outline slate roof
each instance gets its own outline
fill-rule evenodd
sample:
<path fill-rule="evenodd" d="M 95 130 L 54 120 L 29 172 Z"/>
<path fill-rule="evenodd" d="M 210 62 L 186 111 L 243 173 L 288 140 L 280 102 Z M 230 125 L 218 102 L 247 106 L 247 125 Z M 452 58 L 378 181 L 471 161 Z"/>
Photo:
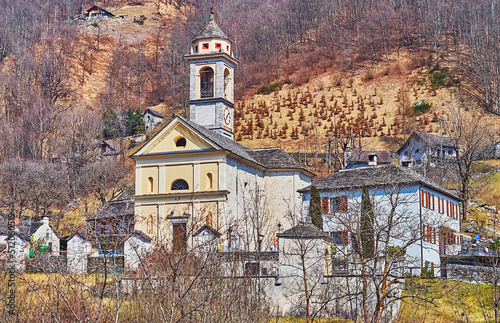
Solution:
<path fill-rule="evenodd" d="M 145 112 L 145 114 L 149 112 L 150 113 L 154 116 L 160 118 L 164 118 L 163 114 L 160 113 L 160 112 L 153 110 L 155 109 L 147 108 Z"/>
<path fill-rule="evenodd" d="M 329 235 L 322 230 L 317 227 L 313 224 L 309 222 L 304 222 L 306 223 L 301 223 L 281 233 L 276 234 L 280 238 L 301 238 L 305 239 L 320 238 L 325 238 L 332 239 Z"/>
<path fill-rule="evenodd" d="M 440 147 L 442 142 L 443 147 L 453 147 L 455 146 L 453 142 L 449 137 L 432 134 L 427 133 L 423 132 L 413 132 L 404 144 L 398 149 L 397 153 L 400 154 L 402 150 L 412 143 L 414 140 L 421 141 L 425 143 L 426 147 L 433 148 Z"/>
<path fill-rule="evenodd" d="M 268 169 L 299 169 L 306 172 L 311 175 L 315 175 L 280 148 L 272 148 L 252 149 L 244 146 L 226 137 L 182 117 L 176 117 L 187 126 L 192 128 L 203 137 L 212 142 L 220 148 L 218 149 L 226 150 L 236 155 L 261 166 Z"/>
<path fill-rule="evenodd" d="M 152 239 L 147 235 L 143 232 L 138 230 L 134 230 L 130 235 L 131 236 L 136 236 L 140 238 L 141 240 L 146 241 L 152 241 Z"/>
<path fill-rule="evenodd" d="M 199 39 L 210 38 L 220 38 L 230 40 L 225 34 L 215 21 L 216 20 L 210 20 L 206 27 L 205 28 L 193 41 L 193 42 Z"/>
<path fill-rule="evenodd" d="M 104 140 L 102 140 L 101 143 L 101 147 L 103 147 L 103 146 L 108 148 L 110 149 L 106 149 L 106 151 L 102 154 L 105 156 L 110 156 L 119 155 L 121 152 L 114 144 L 108 141 Z"/>
<path fill-rule="evenodd" d="M 43 225 L 43 221 L 36 221 L 20 219 L 19 231 L 15 233 L 17 234 L 27 241 L 30 241 L 30 237 Z M 9 235 L 7 223 L 7 219 L 4 215 L 0 215 L 0 235 Z"/>
<path fill-rule="evenodd" d="M 132 215 L 134 214 L 134 206 L 135 202 L 130 199 L 122 199 L 120 200 L 116 200 L 108 202 L 105 204 L 94 213 L 87 218 L 89 220 L 104 219 L 117 216 Z"/>
<path fill-rule="evenodd" d="M 369 159 L 368 161 L 370 155 L 376 155 L 377 157 L 377 163 L 380 164 L 387 164 L 392 162 L 391 152 L 387 151 L 354 151 L 351 156 L 349 160 L 353 163 L 361 162 L 362 163 L 368 163 Z"/>
<path fill-rule="evenodd" d="M 326 178 L 322 179 L 312 180 L 318 191 L 327 191 L 344 190 L 359 189 L 364 186 L 371 187 L 402 187 L 416 184 L 431 188 L 460 201 L 462 200 L 454 193 L 445 188 L 422 175 L 408 168 L 393 164 L 367 167 L 361 167 L 352 169 L 342 170 Z M 300 192 L 307 192 L 311 190 L 311 185 L 298 191 Z"/>
<path fill-rule="evenodd" d="M 205 230 L 207 230 L 211 232 L 214 235 L 218 237 L 221 237 L 221 233 L 220 233 L 212 227 L 208 225 L 205 224 L 198 230 L 193 235 L 193 237 L 195 237 L 201 233 Z"/>

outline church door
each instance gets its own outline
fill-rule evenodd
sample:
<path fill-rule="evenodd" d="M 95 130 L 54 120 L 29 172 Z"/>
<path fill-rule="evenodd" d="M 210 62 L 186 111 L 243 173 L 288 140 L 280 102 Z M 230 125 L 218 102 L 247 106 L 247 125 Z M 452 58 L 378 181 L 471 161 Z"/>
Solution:
<path fill-rule="evenodd" d="M 176 252 L 182 252 L 186 250 L 187 243 L 186 224 L 187 223 L 173 223 L 173 251 Z"/>

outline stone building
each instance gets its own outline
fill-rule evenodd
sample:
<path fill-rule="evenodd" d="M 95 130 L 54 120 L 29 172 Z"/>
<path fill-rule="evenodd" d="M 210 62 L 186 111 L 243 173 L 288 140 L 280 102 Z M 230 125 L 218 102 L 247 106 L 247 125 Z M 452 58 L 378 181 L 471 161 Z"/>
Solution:
<path fill-rule="evenodd" d="M 186 55 L 190 67 L 190 120 L 178 116 L 167 124 L 131 157 L 135 160 L 135 229 L 143 232 L 152 238 L 154 244 L 166 244 L 177 251 L 194 245 L 193 237 L 202 226 L 207 225 L 220 235 L 220 251 L 245 250 L 276 250 L 276 233 L 292 226 L 287 213 L 300 215 L 301 197 L 297 190 L 310 184 L 313 174 L 279 148 L 250 149 L 235 142 L 234 137 L 234 68 L 238 62 L 233 55 L 231 42 L 212 18 L 203 32 L 193 40 L 190 54 Z"/>

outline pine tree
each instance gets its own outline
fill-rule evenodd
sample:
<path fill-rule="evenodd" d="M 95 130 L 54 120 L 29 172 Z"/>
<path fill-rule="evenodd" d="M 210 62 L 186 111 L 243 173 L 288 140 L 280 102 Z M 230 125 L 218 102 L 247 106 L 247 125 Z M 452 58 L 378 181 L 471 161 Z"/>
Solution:
<path fill-rule="evenodd" d="M 323 230 L 323 221 L 321 207 L 321 199 L 319 193 L 314 185 L 312 185 L 311 188 L 311 194 L 309 211 L 309 215 L 311 219 L 312 223 L 320 229 Z"/>

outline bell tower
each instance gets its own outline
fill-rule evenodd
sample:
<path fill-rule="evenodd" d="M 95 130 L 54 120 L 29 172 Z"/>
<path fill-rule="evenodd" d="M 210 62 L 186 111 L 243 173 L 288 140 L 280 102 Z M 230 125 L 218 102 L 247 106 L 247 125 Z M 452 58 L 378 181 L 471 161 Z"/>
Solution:
<path fill-rule="evenodd" d="M 191 49 L 189 54 L 185 56 L 189 63 L 190 73 L 190 120 L 196 123 L 234 140 L 234 70 L 238 62 L 233 55 L 232 46 L 232 42 L 224 33 L 216 23 L 214 19 L 214 12 L 212 8 L 209 22 L 201 34 L 192 41 Z"/>

